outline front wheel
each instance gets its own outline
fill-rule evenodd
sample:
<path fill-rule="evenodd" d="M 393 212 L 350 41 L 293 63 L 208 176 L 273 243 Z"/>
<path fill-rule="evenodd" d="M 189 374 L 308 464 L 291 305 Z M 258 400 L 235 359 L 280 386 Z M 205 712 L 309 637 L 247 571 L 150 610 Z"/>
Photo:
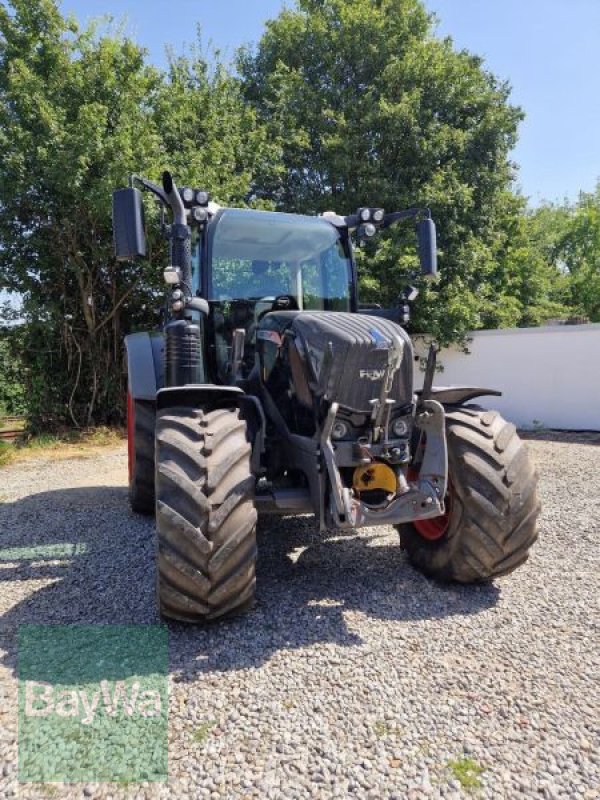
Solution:
<path fill-rule="evenodd" d="M 449 485 L 445 516 L 398 526 L 401 542 L 412 563 L 427 575 L 441 580 L 468 583 L 480 582 L 510 573 L 527 560 L 530 548 L 537 538 L 537 519 L 540 509 L 537 493 L 537 476 L 525 446 L 518 436 L 514 425 L 505 421 L 497 412 L 469 406 L 447 410 L 446 419 L 449 468 Z"/>
<path fill-rule="evenodd" d="M 254 505 L 254 480 L 250 466 L 251 446 L 247 439 L 246 424 L 237 409 L 231 408 L 204 411 L 181 407 L 158 411 L 156 429 L 156 497 L 158 592 L 161 616 L 193 623 L 243 611 L 253 605 L 255 590 L 256 535 L 256 513 Z"/>

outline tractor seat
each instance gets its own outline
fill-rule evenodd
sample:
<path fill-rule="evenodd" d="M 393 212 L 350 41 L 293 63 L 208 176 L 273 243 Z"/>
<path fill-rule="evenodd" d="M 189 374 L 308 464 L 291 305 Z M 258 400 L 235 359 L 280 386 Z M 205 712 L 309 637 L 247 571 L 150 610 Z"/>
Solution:
<path fill-rule="evenodd" d="M 258 315 L 258 322 L 265 316 L 270 313 L 280 311 L 298 311 L 299 309 L 298 303 L 295 297 L 289 294 L 284 294 L 276 296 L 273 302 L 271 308 L 265 310 Z"/>

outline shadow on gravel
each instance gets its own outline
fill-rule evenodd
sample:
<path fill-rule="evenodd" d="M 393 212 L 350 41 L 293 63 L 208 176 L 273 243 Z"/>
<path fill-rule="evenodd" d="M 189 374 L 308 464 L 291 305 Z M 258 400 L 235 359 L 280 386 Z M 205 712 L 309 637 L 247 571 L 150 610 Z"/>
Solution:
<path fill-rule="evenodd" d="M 350 647 L 363 641 L 349 628 L 343 612 L 359 612 L 374 619 L 406 622 L 476 614 L 496 605 L 500 590 L 492 584 L 476 587 L 444 587 L 431 582 L 411 568 L 390 529 L 321 533 L 314 531 L 312 517 L 265 519 L 259 524 L 258 603 L 254 611 L 235 619 L 204 627 L 169 623 L 170 668 L 178 681 L 194 680 L 201 673 L 259 666 L 279 651 L 326 643 Z M 17 628 L 20 623 L 51 624 L 93 623 L 106 624 L 149 624 L 158 622 L 155 604 L 154 521 L 129 512 L 125 487 L 85 487 L 36 494 L 12 503 L 0 504 L 0 599 L 10 607 L 0 618 L 0 646 L 8 652 L 3 663 L 15 670 Z M 38 587 L 34 582 L 50 580 L 54 582 Z"/>

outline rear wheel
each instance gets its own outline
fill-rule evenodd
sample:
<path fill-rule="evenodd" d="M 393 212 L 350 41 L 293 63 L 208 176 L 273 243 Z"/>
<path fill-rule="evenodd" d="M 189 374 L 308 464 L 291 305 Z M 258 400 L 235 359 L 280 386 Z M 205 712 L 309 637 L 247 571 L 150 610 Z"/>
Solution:
<path fill-rule="evenodd" d="M 135 400 L 129 392 L 127 398 L 128 467 L 129 481 L 129 496 L 131 508 L 135 512 L 149 515 L 154 513 L 155 505 L 154 478 L 155 464 L 154 442 L 156 413 L 154 404 L 147 401 Z"/>
<path fill-rule="evenodd" d="M 174 619 L 192 622 L 212 619 L 241 611 L 253 605 L 255 592 L 256 530 L 256 512 L 254 506 L 254 481 L 250 466 L 251 446 L 247 439 L 246 424 L 237 409 L 219 409 L 206 412 L 188 408 L 170 408 L 158 412 L 156 431 L 156 513 L 158 537 L 158 592 L 161 615 Z"/>
<path fill-rule="evenodd" d="M 446 500 L 446 512 L 443 516 L 399 526 L 401 544 L 407 551 L 411 562 L 425 573 L 440 580 L 467 583 L 479 582 L 510 573 L 527 560 L 530 548 L 537 538 L 536 524 L 540 506 L 537 496 L 537 475 L 529 459 L 526 447 L 517 435 L 514 425 L 505 421 L 497 412 L 467 406 L 447 411 L 446 420 L 449 466 L 449 488 Z"/>

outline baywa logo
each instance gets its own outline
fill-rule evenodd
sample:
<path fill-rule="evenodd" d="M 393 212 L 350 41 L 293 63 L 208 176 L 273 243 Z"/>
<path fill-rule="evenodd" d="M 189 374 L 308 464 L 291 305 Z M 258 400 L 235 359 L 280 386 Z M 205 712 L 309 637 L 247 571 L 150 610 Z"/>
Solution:
<path fill-rule="evenodd" d="M 168 704 L 167 687 L 168 659 L 166 626 L 157 625 L 53 625 L 45 626 L 25 625 L 19 627 L 19 780 L 24 781 L 163 781 L 167 779 L 167 720 Z"/>
<path fill-rule="evenodd" d="M 77 719 L 84 725 L 91 725 L 100 707 L 108 717 L 116 717 L 121 709 L 124 714 L 131 717 L 137 713 L 144 717 L 160 717 L 162 710 L 162 700 L 159 690 L 141 690 L 139 681 L 134 681 L 128 693 L 128 685 L 122 680 L 112 686 L 107 680 L 101 680 L 99 690 L 91 692 L 83 690 L 68 689 L 58 690 L 53 685 L 29 681 L 25 681 L 25 715 L 32 717 L 48 717 L 54 714 L 60 717 L 71 717 Z"/>

